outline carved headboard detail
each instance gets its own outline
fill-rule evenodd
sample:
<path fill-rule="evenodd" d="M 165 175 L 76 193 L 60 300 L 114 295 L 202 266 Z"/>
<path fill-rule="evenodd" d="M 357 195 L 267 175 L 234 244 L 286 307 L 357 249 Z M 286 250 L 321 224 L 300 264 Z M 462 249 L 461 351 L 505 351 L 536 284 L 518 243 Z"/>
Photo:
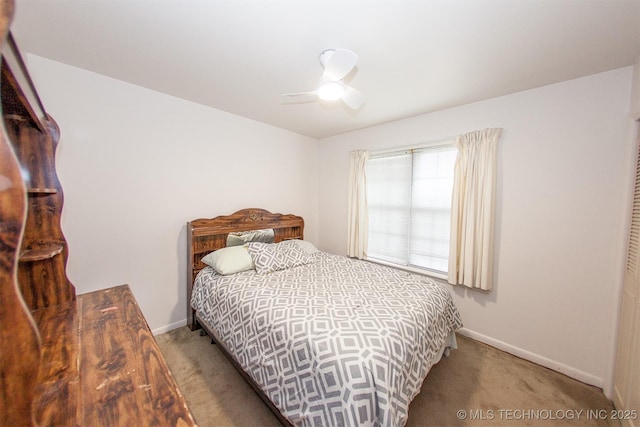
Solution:
<path fill-rule="evenodd" d="M 193 330 L 199 327 L 195 319 L 195 313 L 190 306 L 191 294 L 194 280 L 197 275 L 205 266 L 201 261 L 202 257 L 213 251 L 225 247 L 229 233 L 265 229 L 274 229 L 274 243 L 294 239 L 303 239 L 304 231 L 304 221 L 302 217 L 289 214 L 272 213 L 263 209 L 251 208 L 241 210 L 229 215 L 208 219 L 202 218 L 187 222 L 187 247 L 188 251 L 187 272 L 187 324 Z"/>

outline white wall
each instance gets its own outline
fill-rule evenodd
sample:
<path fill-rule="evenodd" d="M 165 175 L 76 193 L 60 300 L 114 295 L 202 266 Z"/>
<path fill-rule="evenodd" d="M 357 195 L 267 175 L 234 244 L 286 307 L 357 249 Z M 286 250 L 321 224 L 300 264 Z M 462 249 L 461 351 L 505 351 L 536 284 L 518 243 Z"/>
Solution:
<path fill-rule="evenodd" d="M 620 266 L 624 251 L 624 228 L 628 171 L 627 150 L 632 67 L 617 70 L 370 128 L 320 141 L 319 227 L 320 232 L 319 248 L 338 253 L 346 253 L 348 151 L 355 149 L 378 149 L 436 140 L 483 128 L 504 127 L 499 149 L 496 252 L 494 289 L 489 294 L 453 286 L 452 292 L 463 317 L 465 333 L 469 335 L 592 384 L 602 386 L 610 375 L 613 349 L 612 331 L 617 303 L 616 298 L 621 281 Z"/>
<path fill-rule="evenodd" d="M 159 332 L 186 323 L 186 222 L 192 219 L 232 213 L 239 209 L 250 207 L 264 208 L 273 212 L 294 213 L 305 217 L 306 237 L 314 241 L 317 235 L 317 141 L 283 130 L 29 54 L 27 61 L 36 86 L 49 113 L 60 124 L 61 136 L 57 159 L 57 170 L 65 195 L 62 226 L 70 248 L 68 275 L 80 293 L 126 283 L 130 285 L 151 328 Z"/>
<path fill-rule="evenodd" d="M 631 107 L 630 109 L 632 118 L 640 120 L 640 56 L 637 60 L 634 65 L 631 101 Z"/>
<path fill-rule="evenodd" d="M 58 155 L 58 173 L 66 194 L 62 225 L 70 247 L 68 274 L 80 293 L 129 282 L 152 329 L 159 332 L 184 323 L 186 306 L 186 220 L 229 213 L 250 206 L 304 216 L 307 237 L 324 250 L 345 254 L 348 150 L 364 148 L 375 149 L 420 143 L 488 127 L 504 127 L 499 152 L 499 166 L 495 288 L 488 294 L 453 287 L 452 291 L 465 323 L 465 333 L 598 386 L 603 384 L 610 369 L 616 301 L 624 248 L 625 202 L 629 164 L 627 151 L 632 67 L 366 129 L 317 142 L 312 139 L 35 56 L 27 56 L 30 70 L 48 111 L 63 130 Z"/>

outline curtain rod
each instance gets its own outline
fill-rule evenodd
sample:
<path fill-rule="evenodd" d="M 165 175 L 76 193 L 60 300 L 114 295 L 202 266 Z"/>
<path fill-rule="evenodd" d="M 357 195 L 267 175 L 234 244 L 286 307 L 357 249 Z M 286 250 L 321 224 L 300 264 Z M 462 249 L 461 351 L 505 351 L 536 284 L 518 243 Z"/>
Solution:
<path fill-rule="evenodd" d="M 454 140 L 458 135 L 454 135 L 456 136 L 451 136 L 442 138 L 437 140 L 433 140 L 428 142 L 424 142 L 414 145 L 409 145 L 391 148 L 386 149 L 374 150 L 370 150 L 370 156 L 376 156 L 391 153 L 397 152 L 399 153 L 405 151 L 426 148 L 442 146 L 452 145 Z"/>

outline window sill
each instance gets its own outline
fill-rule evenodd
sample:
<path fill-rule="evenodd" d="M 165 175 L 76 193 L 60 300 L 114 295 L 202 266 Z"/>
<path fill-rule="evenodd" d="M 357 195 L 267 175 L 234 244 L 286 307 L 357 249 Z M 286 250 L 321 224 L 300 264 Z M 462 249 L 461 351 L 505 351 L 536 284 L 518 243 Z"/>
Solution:
<path fill-rule="evenodd" d="M 444 273 L 437 272 L 430 270 L 415 267 L 407 266 L 400 265 L 392 263 L 370 258 L 365 258 L 366 261 L 390 267 L 422 275 L 430 277 L 434 279 L 448 283 L 447 275 Z"/>

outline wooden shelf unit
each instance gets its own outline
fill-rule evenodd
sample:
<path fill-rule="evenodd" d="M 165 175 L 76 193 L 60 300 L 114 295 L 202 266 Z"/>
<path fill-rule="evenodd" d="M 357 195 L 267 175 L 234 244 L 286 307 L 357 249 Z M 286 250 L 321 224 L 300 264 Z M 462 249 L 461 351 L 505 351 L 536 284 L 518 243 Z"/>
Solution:
<path fill-rule="evenodd" d="M 58 193 L 57 189 L 53 188 L 27 188 L 27 194 L 30 196 L 38 196 L 42 195 L 43 196 L 45 195 L 56 194 Z"/>
<path fill-rule="evenodd" d="M 13 0 L 0 0 L 0 44 L 2 55 L 0 93 L 3 118 L 0 129 L 0 349 L 0 426 L 51 426 L 62 427 L 93 426 L 196 426 L 195 422 L 168 368 L 130 288 L 125 285 L 79 295 L 67 276 L 66 267 L 69 251 L 60 223 L 63 205 L 63 192 L 55 168 L 55 155 L 60 133 L 58 126 L 44 108 L 9 30 L 14 4 Z"/>
<path fill-rule="evenodd" d="M 47 113 L 32 82 L 13 37 L 8 33 L 2 52 L 1 81 L 0 90 L 4 129 L 17 160 L 26 193 L 26 220 L 19 254 L 18 281 L 24 301 L 31 310 L 41 309 L 51 305 L 72 304 L 76 297 L 75 288 L 66 275 L 66 266 L 68 255 L 66 240 L 61 227 L 61 216 L 63 204 L 63 192 L 55 167 L 55 156 L 60 134 L 57 124 Z"/>
<path fill-rule="evenodd" d="M 50 259 L 59 254 L 63 251 L 64 247 L 64 243 L 52 242 L 40 242 L 37 247 L 33 247 L 22 251 L 19 257 L 19 262 L 33 262 L 42 261 Z"/>

